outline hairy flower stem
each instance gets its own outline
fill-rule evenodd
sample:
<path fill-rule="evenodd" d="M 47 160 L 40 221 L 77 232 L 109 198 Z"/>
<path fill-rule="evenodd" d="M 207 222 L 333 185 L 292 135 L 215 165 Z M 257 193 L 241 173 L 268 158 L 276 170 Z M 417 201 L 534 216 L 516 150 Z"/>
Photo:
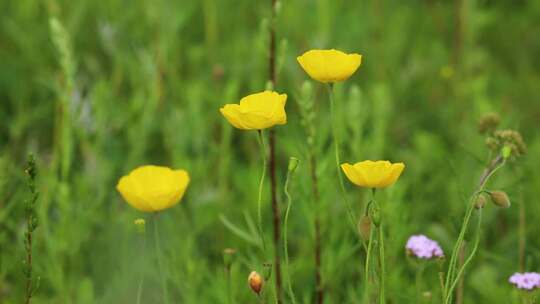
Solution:
<path fill-rule="evenodd" d="M 162 259 L 162 255 L 160 237 L 158 225 L 158 217 L 156 212 L 154 215 L 153 223 L 154 221 L 154 237 L 156 253 L 158 265 L 158 267 L 161 279 L 163 303 L 168 304 L 169 302 L 168 291 L 167 280 L 165 275 L 164 274 L 164 269 Z"/>
<path fill-rule="evenodd" d="M 288 248 L 288 220 L 291 207 L 292 201 L 288 188 L 291 177 L 293 172 L 292 173 L 289 169 L 286 179 L 284 187 L 284 192 L 286 196 L 287 200 L 287 206 L 285 214 L 284 223 L 284 253 L 286 268 L 286 274 L 288 285 L 288 291 L 292 304 L 296 304 L 296 300 L 294 292 L 292 287 L 292 283 L 290 273 L 290 268 Z"/>
<path fill-rule="evenodd" d="M 370 279 L 369 281 L 370 275 L 370 267 L 373 243 L 373 240 L 375 236 L 375 231 L 374 229 L 370 229 L 370 235 L 369 237 L 367 250 L 366 257 L 364 275 L 364 303 L 370 303 Z"/>
<path fill-rule="evenodd" d="M 340 156 L 339 147 L 340 143 L 338 135 L 337 124 L 337 120 L 335 110 L 335 105 L 333 88 L 333 84 L 328 84 L 328 93 L 330 101 L 330 107 L 332 123 L 332 127 L 334 143 L 334 147 L 336 166 L 337 173 L 341 191 L 342 197 L 345 202 L 350 222 L 354 230 L 355 228 L 355 218 L 353 214 L 352 209 L 347 197 L 340 166 Z"/>
<path fill-rule="evenodd" d="M 266 172 L 267 163 L 266 158 L 266 146 L 264 140 L 263 131 L 258 129 L 258 139 L 261 151 L 261 156 L 263 164 L 262 168 L 262 172 L 259 184 L 257 205 L 258 211 L 257 209 L 258 225 L 259 235 L 263 250 L 264 257 L 266 260 L 266 243 L 263 231 L 262 214 L 262 197 Z"/>
<path fill-rule="evenodd" d="M 464 240 L 472 214 L 474 210 L 474 205 L 477 198 L 484 190 L 486 184 L 496 171 L 504 165 L 505 161 L 501 155 L 499 155 L 491 161 L 484 171 L 479 181 L 479 185 L 469 201 L 468 206 L 458 238 L 454 246 L 450 260 L 445 282 L 444 294 L 446 295 L 445 304 L 451 303 L 453 295 L 453 290 L 455 286 L 454 282 L 458 281 L 468 263 L 466 261 L 456 275 L 456 266 L 460 248 L 463 244 Z M 475 248 L 467 260 L 471 259 L 477 250 Z M 478 228 L 477 232 L 477 239 L 480 232 Z M 480 218 L 478 220 L 480 223 Z"/>

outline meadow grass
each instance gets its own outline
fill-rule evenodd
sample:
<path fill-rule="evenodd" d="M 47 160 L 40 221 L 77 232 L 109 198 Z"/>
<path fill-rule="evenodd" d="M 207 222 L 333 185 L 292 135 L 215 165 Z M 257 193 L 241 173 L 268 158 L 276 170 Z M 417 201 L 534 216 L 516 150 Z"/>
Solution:
<path fill-rule="evenodd" d="M 257 200 L 261 170 L 261 155 L 256 136 L 233 129 L 218 112 L 220 106 L 267 87 L 270 1 L 104 1 L 21 0 L 0 2 L 0 252 L 0 303 L 22 303 L 27 295 L 26 247 L 28 185 L 24 169 L 28 154 L 34 154 L 38 170 L 35 212 L 40 224 L 32 234 L 32 277 L 39 285 L 32 294 L 32 303 L 136 303 L 141 276 L 145 277 L 139 303 L 163 303 L 164 289 L 171 303 L 253 303 L 257 300 L 246 282 L 252 269 L 264 274 L 257 223 Z M 284 217 L 287 205 L 284 189 L 289 156 L 301 160 L 287 191 L 292 197 L 287 229 L 287 261 L 282 302 L 311 303 L 316 299 L 315 240 L 320 237 L 320 281 L 326 303 L 364 303 L 365 248 L 352 227 L 336 174 L 333 132 L 339 137 L 341 162 L 375 159 L 405 162 L 406 168 L 398 183 L 376 194 L 383 207 L 387 303 L 442 302 L 439 272 L 446 272 L 470 200 L 485 167 L 493 157 L 477 127 L 481 117 L 493 111 L 501 117 L 500 129 L 519 129 L 529 149 L 525 156 L 507 162 L 490 180 L 487 189 L 507 191 L 513 206 L 502 210 L 488 203 L 482 212 L 481 234 L 475 256 L 462 273 L 461 303 L 521 303 L 523 296 L 507 280 L 516 271 L 538 271 L 540 266 L 540 170 L 540 91 L 539 27 L 540 7 L 537 1 L 396 1 L 295 0 L 279 2 L 276 18 L 276 91 L 287 93 L 288 125 L 276 126 L 276 181 L 279 206 Z M 183 202 L 159 215 L 162 272 L 158 272 L 152 217 L 132 208 L 124 202 L 114 187 L 121 176 L 143 163 L 188 169 L 192 180 Z M 336 129 L 332 130 L 327 88 L 310 80 L 295 61 L 297 56 L 312 48 L 335 48 L 364 55 L 362 66 L 349 81 L 334 85 Z M 409 235 L 422 233 L 438 241 L 447 256 L 445 267 L 429 264 L 420 275 L 404 253 Z M 345 181 L 345 194 L 357 221 L 371 198 L 370 190 L 357 188 Z M 273 239 L 270 183 L 263 183 L 261 219 L 266 240 Z M 463 236 L 465 259 L 475 247 L 475 220 Z M 133 220 L 145 217 L 147 250 L 142 251 L 141 236 Z M 373 264 L 369 289 L 376 295 L 378 288 L 378 264 Z M 272 277 L 262 294 L 270 304 L 274 296 Z M 229 264 L 224 263 L 224 249 L 235 249 Z"/>

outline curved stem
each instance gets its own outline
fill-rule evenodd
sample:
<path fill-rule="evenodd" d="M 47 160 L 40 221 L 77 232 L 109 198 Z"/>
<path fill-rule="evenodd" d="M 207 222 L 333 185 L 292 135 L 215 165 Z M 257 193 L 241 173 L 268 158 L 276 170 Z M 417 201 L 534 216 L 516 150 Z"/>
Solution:
<path fill-rule="evenodd" d="M 480 234 L 482 218 L 482 211 L 483 210 L 479 209 L 478 214 L 478 219 L 476 231 L 475 243 L 474 243 L 472 251 L 459 270 L 452 284 L 449 289 L 447 294 L 445 303 L 450 303 L 450 301 L 452 293 L 459 281 L 459 280 L 468 264 L 471 262 L 478 248 L 480 240 Z"/>
<path fill-rule="evenodd" d="M 262 172 L 259 184 L 258 197 L 257 205 L 258 211 L 257 210 L 258 220 L 258 226 L 259 234 L 263 247 L 263 252 L 266 258 L 266 244 L 264 235 L 263 231 L 262 216 L 262 197 L 266 172 L 267 163 L 266 162 L 266 147 L 264 142 L 263 131 L 258 129 L 258 138 L 260 146 L 261 151 L 261 155 L 263 163 Z"/>
<path fill-rule="evenodd" d="M 289 171 L 285 182 L 284 191 L 287 198 L 287 206 L 285 214 L 284 223 L 284 252 L 286 267 L 286 273 L 288 285 L 288 289 L 289 295 L 293 304 L 296 304 L 296 299 L 292 288 L 292 284 L 290 274 L 290 267 L 288 249 L 288 220 L 291 207 L 292 201 L 288 188 L 291 176 L 291 172 Z"/>
<path fill-rule="evenodd" d="M 163 302 L 167 304 L 169 303 L 168 292 L 167 281 L 165 276 L 164 275 L 164 270 L 162 260 L 162 253 L 161 249 L 160 238 L 158 230 L 157 213 L 156 213 L 154 217 L 154 236 L 155 246 L 159 270 L 162 283 L 162 290 Z"/>
<path fill-rule="evenodd" d="M 355 224 L 355 218 L 353 214 L 352 209 L 347 197 L 340 166 L 340 157 L 339 146 L 340 144 L 337 129 L 337 119 L 335 114 L 334 95 L 333 88 L 333 84 L 328 84 L 327 89 L 328 87 L 328 93 L 330 101 L 330 107 L 332 123 L 332 127 L 334 143 L 334 148 L 336 165 L 337 173 L 342 195 L 345 202 L 350 222 L 354 230 Z"/>

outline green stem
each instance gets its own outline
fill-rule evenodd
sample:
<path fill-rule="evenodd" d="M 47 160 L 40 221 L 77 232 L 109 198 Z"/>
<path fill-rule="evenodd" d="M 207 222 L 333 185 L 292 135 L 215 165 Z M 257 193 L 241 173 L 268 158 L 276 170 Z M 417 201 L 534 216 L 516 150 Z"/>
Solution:
<path fill-rule="evenodd" d="M 462 224 L 458 238 L 454 246 L 450 260 L 445 282 L 444 294 L 446 295 L 446 299 L 445 303 L 450 303 L 452 300 L 451 285 L 454 279 L 457 261 L 457 256 L 463 243 L 464 239 L 474 207 L 474 203 L 477 198 L 484 190 L 485 186 L 490 178 L 492 177 L 497 170 L 504 166 L 505 162 L 501 155 L 498 155 L 485 170 L 480 179 L 479 185 L 476 191 L 471 197 L 467 211 Z"/>
<path fill-rule="evenodd" d="M 370 293 L 369 286 L 369 271 L 371 260 L 373 239 L 374 237 L 374 229 L 373 224 L 369 224 L 371 225 L 367 251 L 366 256 L 364 275 L 365 276 L 364 281 L 364 293 L 365 303 L 369 303 L 370 298 L 369 291 Z"/>
<path fill-rule="evenodd" d="M 459 270 L 452 284 L 449 289 L 447 294 L 445 303 L 450 303 L 450 299 L 453 292 L 453 291 L 458 283 L 460 278 L 463 274 L 467 266 L 472 260 L 478 248 L 480 240 L 480 236 L 482 217 L 482 211 L 483 210 L 479 209 L 478 214 L 477 226 L 476 231 L 476 235 L 475 240 L 472 251 Z"/>
<path fill-rule="evenodd" d="M 415 277 L 416 287 L 417 299 L 417 303 L 421 303 L 422 299 L 422 293 L 423 283 L 422 276 L 425 268 L 424 263 L 420 263 L 417 267 Z"/>
<path fill-rule="evenodd" d="M 160 237 L 158 230 L 157 213 L 156 213 L 154 217 L 154 234 L 155 246 L 158 264 L 158 267 L 162 283 L 162 289 L 163 303 L 168 304 L 169 302 L 168 293 L 167 280 L 164 274 L 164 270 L 162 260 L 162 255 Z"/>
<path fill-rule="evenodd" d="M 340 158 L 339 145 L 340 145 L 337 128 L 337 120 L 335 111 L 334 106 L 335 108 L 334 102 L 335 103 L 334 99 L 333 84 L 328 84 L 327 89 L 328 87 L 328 91 L 330 102 L 330 107 L 332 123 L 332 127 L 334 142 L 334 147 L 336 166 L 338 178 L 342 195 L 345 202 L 351 225 L 355 230 L 355 218 L 353 214 L 352 209 L 347 197 L 340 166 Z"/>
<path fill-rule="evenodd" d="M 266 259 L 266 243 L 263 231 L 262 214 L 262 197 L 266 172 L 267 163 L 266 158 L 266 146 L 264 142 L 263 131 L 258 129 L 258 138 L 260 146 L 261 151 L 261 155 L 263 163 L 262 172 L 259 185 L 258 196 L 257 206 L 258 224 L 259 235 L 263 246 L 263 252 Z"/>
<path fill-rule="evenodd" d="M 138 304 L 142 303 L 141 302 L 142 291 L 144 283 L 144 271 L 141 270 L 138 287 L 137 293 L 137 297 L 136 302 Z M 147 233 L 143 232 L 142 239 L 142 252 L 143 260 L 145 259 L 146 253 L 146 234 Z"/>
<path fill-rule="evenodd" d="M 232 292 L 231 279 L 231 266 L 228 266 L 226 270 L 227 282 L 227 292 L 228 304 L 232 304 L 233 302 Z"/>
<path fill-rule="evenodd" d="M 382 221 L 378 229 L 379 241 L 379 250 L 380 274 L 380 289 L 379 293 L 380 297 L 380 304 L 386 304 L 385 291 L 385 283 L 386 275 L 385 260 L 384 241 L 384 237 L 383 224 Z"/>
<path fill-rule="evenodd" d="M 290 267 L 288 249 L 288 220 L 291 207 L 292 201 L 288 188 L 291 176 L 291 172 L 289 171 L 286 178 L 284 189 L 285 194 L 287 198 L 287 206 L 285 214 L 284 223 L 284 252 L 286 267 L 286 273 L 288 285 L 288 289 L 289 295 L 293 304 L 296 304 L 296 300 L 292 286 L 291 278 L 290 273 Z"/>

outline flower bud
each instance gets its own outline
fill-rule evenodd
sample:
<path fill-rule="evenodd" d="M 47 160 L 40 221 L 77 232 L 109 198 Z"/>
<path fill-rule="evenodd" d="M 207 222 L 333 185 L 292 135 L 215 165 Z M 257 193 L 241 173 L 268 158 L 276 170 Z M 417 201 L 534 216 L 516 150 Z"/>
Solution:
<path fill-rule="evenodd" d="M 376 227 L 379 227 L 381 220 L 380 209 L 376 206 L 374 206 L 369 209 L 369 215 L 371 219 L 371 220 Z"/>
<path fill-rule="evenodd" d="M 486 205 L 487 201 L 487 200 L 484 194 L 480 193 L 476 198 L 476 200 L 474 206 L 477 209 L 481 209 Z"/>
<path fill-rule="evenodd" d="M 257 271 L 253 271 L 249 274 L 248 278 L 248 282 L 251 289 L 258 295 L 259 295 L 263 287 L 263 280 L 259 273 L 255 272 Z"/>
<path fill-rule="evenodd" d="M 358 232 L 360 236 L 363 240 L 369 240 L 370 235 L 371 231 L 371 220 L 369 216 L 363 215 L 358 222 L 358 227 L 357 225 Z"/>
<path fill-rule="evenodd" d="M 502 151 L 501 152 L 504 159 L 508 159 L 511 155 L 512 151 L 512 148 L 510 146 L 506 145 L 502 148 Z"/>
<path fill-rule="evenodd" d="M 503 208 L 507 208 L 511 206 L 510 200 L 506 192 L 502 191 L 492 191 L 491 193 L 490 191 L 490 196 L 493 203 L 499 207 Z"/>
<path fill-rule="evenodd" d="M 141 218 L 139 218 L 135 220 L 134 223 L 136 226 L 138 232 L 142 234 L 146 233 L 145 232 L 145 220 Z"/>
<path fill-rule="evenodd" d="M 263 271 L 264 280 L 267 281 L 269 280 L 272 274 L 272 263 L 268 262 L 264 263 L 263 264 L 264 273 Z"/>
<path fill-rule="evenodd" d="M 290 157 L 289 159 L 288 170 L 290 174 L 294 173 L 298 166 L 299 161 L 298 158 L 294 157 Z"/>

